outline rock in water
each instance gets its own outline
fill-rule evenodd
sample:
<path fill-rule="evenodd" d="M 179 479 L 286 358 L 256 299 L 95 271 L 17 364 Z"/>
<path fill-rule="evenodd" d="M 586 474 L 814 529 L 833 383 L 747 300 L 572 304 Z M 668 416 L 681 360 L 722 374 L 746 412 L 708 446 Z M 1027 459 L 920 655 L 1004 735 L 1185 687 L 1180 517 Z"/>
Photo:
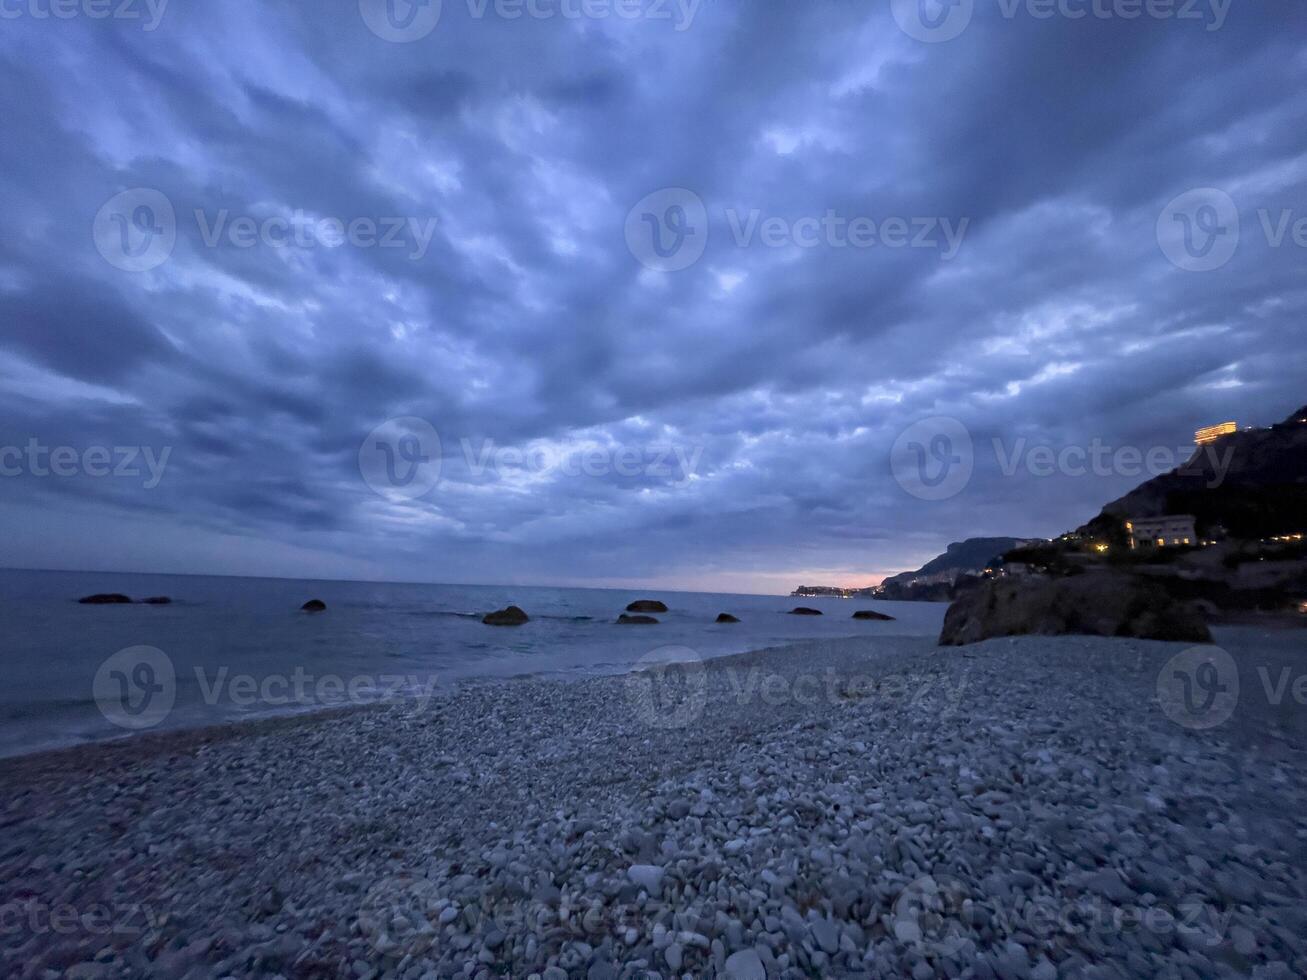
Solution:
<path fill-rule="evenodd" d="M 1199 643 L 1212 643 L 1211 633 L 1198 610 L 1172 599 L 1161 586 L 1136 577 L 1109 573 L 1092 573 L 1059 578 L 1037 577 L 992 580 L 960 597 L 947 611 L 939 645 L 963 645 L 1001 636 L 1082 634 Z"/>
<path fill-rule="evenodd" d="M 893 621 L 896 618 L 885 614 L 870 610 L 859 610 L 854 612 L 852 618 L 856 620 Z"/>
<path fill-rule="evenodd" d="M 741 621 L 736 617 L 727 613 L 720 613 L 716 620 L 717 623 L 738 623 Z"/>
<path fill-rule="evenodd" d="M 622 625 L 655 625 L 659 624 L 659 620 L 651 616 L 639 615 L 634 616 L 621 614 L 616 622 Z"/>
<path fill-rule="evenodd" d="M 143 604 L 156 605 L 166 605 L 171 604 L 173 600 L 167 596 L 153 596 L 141 600 Z"/>
<path fill-rule="evenodd" d="M 302 611 L 312 613 L 325 611 L 327 608 L 326 603 L 316 598 L 305 603 L 301 608 Z"/>
<path fill-rule="evenodd" d="M 78 601 L 82 604 L 92 604 L 96 605 L 105 604 L 129 604 L 133 602 L 128 596 L 111 592 L 110 594 L 97 594 L 84 597 Z"/>
<path fill-rule="evenodd" d="M 626 612 L 631 613 L 665 613 L 669 611 L 667 606 L 663 602 L 656 600 L 639 600 L 629 604 L 626 608 Z"/>
<path fill-rule="evenodd" d="M 791 611 L 790 615 L 819 616 L 824 614 L 819 610 L 807 607 L 797 607 Z"/>
<path fill-rule="evenodd" d="M 485 625 L 498 626 L 518 626 L 529 622 L 529 616 L 519 607 L 513 605 L 504 609 L 487 614 L 482 621 Z"/>

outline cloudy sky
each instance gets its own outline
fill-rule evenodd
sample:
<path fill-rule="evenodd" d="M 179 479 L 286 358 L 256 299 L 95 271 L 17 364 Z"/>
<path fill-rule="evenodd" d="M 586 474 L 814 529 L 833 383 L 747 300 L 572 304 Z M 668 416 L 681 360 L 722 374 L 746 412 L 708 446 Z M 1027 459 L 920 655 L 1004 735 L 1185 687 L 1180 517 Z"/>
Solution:
<path fill-rule="evenodd" d="M 963 0 L 953 7 L 886 0 L 533 0 L 249 2 L 5 0 L 0 18 L 0 205 L 0 565 L 486 583 L 547 583 L 783 593 L 801 582 L 860 585 L 920 564 L 953 540 L 981 534 L 1052 535 L 1082 522 L 1144 478 L 1133 452 L 1167 464 L 1207 422 L 1271 423 L 1307 400 L 1307 12 L 1300 3 Z"/>

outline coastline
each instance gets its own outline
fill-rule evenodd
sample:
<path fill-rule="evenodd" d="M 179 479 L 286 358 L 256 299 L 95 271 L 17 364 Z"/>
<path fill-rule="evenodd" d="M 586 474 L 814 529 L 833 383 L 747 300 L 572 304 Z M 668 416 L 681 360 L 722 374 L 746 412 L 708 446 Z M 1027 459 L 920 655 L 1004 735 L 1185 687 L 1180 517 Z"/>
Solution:
<path fill-rule="evenodd" d="M 7 686 L 0 700 L 0 758 L 121 738 L 126 732 L 203 727 L 416 694 L 441 696 L 463 682 L 536 674 L 572 678 L 625 670 L 655 647 L 687 645 L 705 659 L 813 638 L 901 634 L 937 634 L 944 610 L 928 606 L 887 607 L 896 623 L 855 623 L 846 604 L 824 603 L 826 617 L 801 620 L 786 614 L 796 603 L 785 598 L 680 594 L 658 627 L 645 630 L 614 623 L 621 610 L 640 594 L 608 590 L 449 589 L 442 587 L 310 583 L 296 580 L 180 579 L 168 576 L 117 578 L 59 573 L 53 578 L 1 573 L 0 608 L 14 636 L 6 650 Z M 121 712 L 120 682 L 143 656 L 165 688 L 158 717 Z M 106 591 L 132 596 L 172 595 L 170 605 L 82 606 L 69 597 Z M 483 611 L 524 603 L 532 622 L 510 629 L 482 625 Z M 299 611 L 307 596 L 322 598 L 330 609 L 316 618 Z M 721 611 L 733 611 L 743 622 L 724 626 L 713 622 Z"/>
<path fill-rule="evenodd" d="M 393 697 L 342 704 L 311 704 L 290 708 L 269 708 L 244 718 L 233 718 L 202 724 L 185 724 L 112 735 L 0 754 L 0 778 L 7 764 L 49 755 L 52 764 L 77 763 L 77 756 L 84 754 L 97 755 L 97 750 L 119 750 L 147 755 L 155 752 L 179 750 L 193 743 L 199 744 L 256 734 L 265 728 L 275 730 L 298 721 L 308 723 L 363 711 L 413 707 L 418 695 L 401 694 Z M 634 670 L 646 669 L 637 664 L 622 670 L 603 669 L 591 673 L 527 670 L 518 673 L 457 675 L 446 688 L 437 688 L 432 696 L 438 701 L 454 696 L 463 689 L 502 684 L 535 683 L 575 684 L 598 679 L 623 677 Z M 754 650 L 701 656 L 697 662 L 704 664 L 735 660 L 806 645 L 863 640 L 906 639 L 913 634 L 900 635 L 886 633 L 870 637 L 852 634 L 831 639 L 808 640 L 765 646 Z"/>
<path fill-rule="evenodd" d="M 1307 894 L 1303 711 L 1242 710 L 1216 730 L 1178 727 L 1156 705 L 1157 674 L 1182 645 L 1077 637 L 1004 639 L 943 652 L 924 637 L 809 642 L 705 661 L 668 688 L 650 689 L 643 674 L 472 684 L 416 713 L 399 704 L 371 705 L 155 735 L 0 760 L 6 842 L 0 856 L 3 903 L 32 901 L 135 918 L 120 931 L 18 929 L 0 942 L 9 969 L 88 966 L 78 976 L 324 975 L 617 977 L 635 970 L 735 976 L 758 963 L 765 976 L 945 975 L 949 963 L 985 959 L 999 975 L 1075 975 L 1094 963 L 1218 974 L 1217 964 L 1301 969 Z M 1062 921 L 1074 913 L 1166 908 L 1177 917 L 1196 899 L 1212 935 L 1144 929 L 1071 930 Z M 1301 660 L 1289 644 L 1270 650 L 1267 635 L 1231 629 L 1217 638 L 1249 667 Z M 917 909 L 944 889 L 965 892 L 968 912 Z M 1031 931 L 1031 902 L 1057 911 L 1050 927 Z"/>

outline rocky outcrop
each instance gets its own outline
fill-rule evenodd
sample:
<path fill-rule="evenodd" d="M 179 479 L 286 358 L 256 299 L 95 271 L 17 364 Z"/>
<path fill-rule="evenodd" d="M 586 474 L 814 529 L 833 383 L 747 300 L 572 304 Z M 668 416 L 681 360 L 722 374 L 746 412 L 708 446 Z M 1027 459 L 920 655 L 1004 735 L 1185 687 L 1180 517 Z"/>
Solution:
<path fill-rule="evenodd" d="M 1188 604 L 1173 600 L 1160 585 L 1135 577 L 1105 572 L 1058 578 L 1040 577 L 992 579 L 953 603 L 948 609 L 939 641 L 941 645 L 963 645 L 1003 636 L 1083 634 L 1200 643 L 1213 641 L 1202 615 Z"/>
<path fill-rule="evenodd" d="M 728 613 L 720 613 L 715 622 L 721 624 L 738 623 L 741 621 L 736 617 Z"/>
<path fill-rule="evenodd" d="M 301 607 L 301 611 L 313 613 L 326 611 L 327 607 L 324 601 L 317 599 L 312 599 L 307 602 Z"/>
<path fill-rule="evenodd" d="M 639 600 L 629 604 L 626 608 L 626 612 L 631 613 L 665 613 L 669 611 L 667 606 L 663 602 L 656 600 Z"/>
<path fill-rule="evenodd" d="M 791 615 L 812 616 L 819 616 L 824 614 L 821 611 L 807 607 L 797 607 L 790 612 Z"/>
<path fill-rule="evenodd" d="M 1207 445 L 1197 447 L 1192 458 L 1172 472 L 1152 478 L 1124 496 L 1106 505 L 1098 516 L 1075 532 L 1082 537 L 1124 542 L 1126 519 L 1182 514 L 1194 514 L 1200 537 L 1219 525 L 1234 537 L 1252 540 L 1279 534 L 1299 532 L 1307 528 L 1307 427 L 1300 409 L 1278 424 L 1265 428 L 1238 431 Z"/>
<path fill-rule="evenodd" d="M 659 624 L 659 620 L 651 616 L 643 615 L 633 615 L 621 614 L 616 622 L 621 625 L 655 625 Z"/>
<path fill-rule="evenodd" d="M 487 625 L 496 626 L 519 626 L 529 622 L 529 617 L 522 608 L 511 605 L 505 609 L 492 612 L 483 617 L 482 622 Z"/>
<path fill-rule="evenodd" d="M 80 604 L 102 605 L 113 604 L 131 604 L 133 600 L 126 595 L 114 593 L 107 594 L 96 594 L 87 596 L 78 600 Z"/>
<path fill-rule="evenodd" d="M 153 596 L 141 600 L 143 604 L 154 605 L 167 605 L 171 604 L 173 600 L 167 596 Z"/>
<path fill-rule="evenodd" d="M 870 610 L 858 610 L 853 613 L 852 618 L 856 620 L 889 621 L 894 621 L 896 617 Z"/>

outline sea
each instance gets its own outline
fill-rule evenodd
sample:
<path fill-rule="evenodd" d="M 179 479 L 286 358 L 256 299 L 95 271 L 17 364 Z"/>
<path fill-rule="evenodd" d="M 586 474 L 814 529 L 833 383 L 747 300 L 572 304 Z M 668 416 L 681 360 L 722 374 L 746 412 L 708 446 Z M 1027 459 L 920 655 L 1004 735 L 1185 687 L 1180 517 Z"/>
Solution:
<path fill-rule="evenodd" d="M 444 585 L 0 569 L 0 656 L 6 682 L 0 686 L 0 755 L 8 756 L 155 731 L 200 727 L 238 720 L 396 698 L 426 703 L 470 681 L 503 681 L 530 676 L 569 679 L 628 672 L 654 662 L 702 660 L 817 638 L 938 635 L 945 604 L 609 589 Z M 657 626 L 619 626 L 614 622 L 630 601 L 657 598 L 669 607 Z M 170 596 L 168 605 L 81 605 L 80 596 L 112 592 L 139 598 Z M 522 607 L 532 620 L 519 628 L 482 625 L 483 614 L 513 604 Z M 892 622 L 854 621 L 851 614 L 864 607 L 896 617 Z M 325 601 L 328 611 L 314 615 L 300 611 L 310 598 Z M 789 615 L 796 604 L 823 610 L 820 617 Z M 722 611 L 740 618 L 738 625 L 713 622 Z"/>

